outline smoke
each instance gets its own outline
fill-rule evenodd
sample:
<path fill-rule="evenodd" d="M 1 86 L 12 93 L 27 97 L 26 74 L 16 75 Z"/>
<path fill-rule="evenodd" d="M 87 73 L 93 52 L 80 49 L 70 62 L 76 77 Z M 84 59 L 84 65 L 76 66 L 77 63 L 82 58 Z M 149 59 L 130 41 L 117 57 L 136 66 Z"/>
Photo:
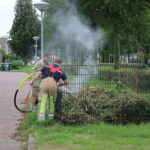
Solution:
<path fill-rule="evenodd" d="M 79 61 L 80 63 L 91 62 L 86 60 L 91 59 L 92 57 L 95 51 L 102 48 L 104 44 L 104 36 L 103 32 L 100 28 L 98 29 L 93 29 L 90 27 L 90 23 L 82 16 L 79 14 L 75 5 L 65 0 L 65 3 L 66 9 L 59 8 L 59 5 L 55 14 L 54 12 L 52 19 L 51 17 L 51 22 L 52 22 L 56 25 L 56 29 L 52 37 L 47 44 L 47 49 L 55 52 L 56 54 L 58 49 L 60 50 L 59 55 L 64 58 L 65 58 L 64 62 L 74 63 Z M 88 56 L 92 56 L 90 57 L 86 57 Z"/>
<path fill-rule="evenodd" d="M 96 51 L 103 48 L 105 42 L 104 35 L 103 31 L 100 28 L 96 29 L 91 28 L 90 24 L 86 19 L 86 18 L 80 15 L 75 5 L 66 1 L 65 6 L 66 9 L 58 8 L 57 7 L 57 11 L 53 16 L 51 21 L 55 23 L 56 27 L 56 29 L 47 45 L 47 49 L 51 49 L 52 53 L 56 53 L 56 55 L 58 55 L 63 58 L 63 61 L 68 63 L 71 64 L 80 64 L 93 65 L 97 62 L 96 61 L 93 57 Z M 97 72 L 94 67 L 89 69 L 85 68 L 81 68 L 78 70 L 78 74 L 79 74 L 76 78 L 71 81 L 70 86 L 68 86 L 68 88 L 77 93 L 79 93 L 79 92 L 82 87 L 80 87 L 80 82 L 84 82 L 88 80 L 91 76 L 88 75 L 93 73 L 96 74 Z M 74 83 L 76 83 L 74 87 L 71 86 Z M 59 48 L 59 52 L 57 52 L 58 50 Z M 84 73 L 84 77 L 83 79 L 83 75 Z"/>

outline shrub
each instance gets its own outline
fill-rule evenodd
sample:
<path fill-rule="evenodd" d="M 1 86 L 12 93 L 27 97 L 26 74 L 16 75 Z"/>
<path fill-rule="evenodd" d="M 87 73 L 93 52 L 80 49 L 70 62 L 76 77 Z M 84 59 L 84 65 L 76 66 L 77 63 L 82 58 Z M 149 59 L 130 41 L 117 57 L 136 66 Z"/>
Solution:
<path fill-rule="evenodd" d="M 114 82 L 120 81 L 125 84 L 129 86 L 137 89 L 148 90 L 150 89 L 150 82 L 149 78 L 150 76 L 150 72 L 148 72 L 145 70 L 138 69 L 134 69 L 126 71 L 125 70 L 121 71 L 120 69 L 120 71 L 116 71 L 112 69 L 106 70 L 107 69 L 103 70 L 105 69 L 100 69 L 98 72 L 98 74 L 97 79 L 101 80 L 112 81 L 116 81 Z"/>
<path fill-rule="evenodd" d="M 21 61 L 17 60 L 16 60 L 12 62 L 12 69 L 20 69 L 23 65 L 23 63 Z"/>
<path fill-rule="evenodd" d="M 66 101 L 64 101 L 63 106 L 63 112 L 64 114 L 62 118 L 63 122 L 68 123 L 66 124 L 81 123 L 90 123 L 102 121 L 109 123 L 117 124 L 121 124 L 136 123 L 136 124 L 144 122 L 150 121 L 150 101 L 147 101 L 143 99 L 143 97 L 137 94 L 133 93 L 122 93 L 118 95 L 116 95 L 112 92 L 111 91 L 107 91 L 101 88 L 94 88 L 83 92 L 76 98 L 70 95 L 65 95 L 66 97 L 65 96 Z"/>
<path fill-rule="evenodd" d="M 150 79 L 149 81 L 150 76 L 150 72 L 143 70 L 144 71 L 137 72 L 138 86 L 139 89 L 146 90 L 150 90 Z"/>
<path fill-rule="evenodd" d="M 141 63 L 124 63 L 119 65 L 121 66 L 119 67 L 124 68 L 137 68 L 142 69 L 146 67 L 146 65 Z M 100 66 L 110 67 L 114 67 L 114 63 L 100 63 Z"/>

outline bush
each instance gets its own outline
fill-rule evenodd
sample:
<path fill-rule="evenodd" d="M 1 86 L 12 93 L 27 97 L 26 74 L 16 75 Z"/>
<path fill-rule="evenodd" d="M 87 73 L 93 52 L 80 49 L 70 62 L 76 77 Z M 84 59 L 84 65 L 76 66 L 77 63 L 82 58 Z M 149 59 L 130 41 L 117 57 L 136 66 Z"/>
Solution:
<path fill-rule="evenodd" d="M 23 63 L 21 61 L 17 60 L 15 61 L 13 61 L 12 64 L 12 69 L 21 69 L 19 68 L 23 67 Z"/>
<path fill-rule="evenodd" d="M 147 70 L 136 69 L 124 70 L 117 71 L 116 69 L 116 71 L 112 69 L 99 69 L 97 79 L 100 80 L 113 81 L 118 82 L 116 81 L 121 81 L 122 83 L 134 88 L 144 90 L 150 90 L 150 82 L 149 78 L 150 76 L 150 72 L 145 71 Z"/>
<path fill-rule="evenodd" d="M 144 122 L 150 121 L 150 102 L 143 99 L 143 97 L 137 94 L 133 93 L 122 93 L 118 95 L 116 95 L 112 92 L 111 91 L 107 91 L 101 88 L 94 88 L 83 92 L 76 98 L 70 95 L 65 95 L 65 100 L 63 104 L 63 113 L 64 113 L 62 121 L 68 124 L 79 123 L 91 123 L 96 122 L 103 121 L 107 123 L 118 124 L 123 124 L 134 123 L 138 124 Z"/>
<path fill-rule="evenodd" d="M 150 90 L 150 79 L 149 81 L 150 76 L 150 72 L 143 70 L 144 71 L 137 72 L 138 86 L 139 89 L 146 90 Z"/>
<path fill-rule="evenodd" d="M 146 67 L 146 65 L 141 63 L 122 63 L 121 65 L 120 63 L 120 68 L 137 68 L 142 69 Z M 114 63 L 100 63 L 100 66 L 110 67 L 114 67 Z"/>

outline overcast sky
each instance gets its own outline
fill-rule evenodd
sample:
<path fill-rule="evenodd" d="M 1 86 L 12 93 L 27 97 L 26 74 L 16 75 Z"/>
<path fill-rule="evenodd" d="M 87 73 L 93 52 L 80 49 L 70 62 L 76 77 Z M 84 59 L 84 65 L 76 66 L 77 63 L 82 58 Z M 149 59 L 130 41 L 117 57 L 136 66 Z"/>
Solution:
<path fill-rule="evenodd" d="M 16 1 L 17 0 L 1 0 L 0 3 L 0 37 L 3 36 L 7 36 L 10 34 L 8 33 L 10 30 L 13 22 L 14 16 L 14 8 Z M 38 2 L 41 0 L 33 0 L 33 2 Z"/>

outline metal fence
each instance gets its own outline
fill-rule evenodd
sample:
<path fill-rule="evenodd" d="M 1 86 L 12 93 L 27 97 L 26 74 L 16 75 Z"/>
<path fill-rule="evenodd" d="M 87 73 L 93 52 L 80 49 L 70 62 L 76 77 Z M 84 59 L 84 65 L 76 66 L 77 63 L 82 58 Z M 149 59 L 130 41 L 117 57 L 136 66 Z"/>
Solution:
<path fill-rule="evenodd" d="M 123 65 L 118 69 L 114 69 L 114 65 L 64 65 L 63 68 L 69 80 L 69 84 L 65 87 L 61 88 L 62 94 L 62 111 L 63 117 L 61 118 L 64 122 L 69 123 L 81 123 L 85 122 L 90 123 L 102 121 L 113 123 L 128 123 L 132 122 L 139 123 L 143 121 L 150 121 L 150 114 L 150 83 L 149 78 L 150 74 L 149 70 L 142 67 L 142 65 L 135 66 Z M 109 102 L 112 102 L 112 109 L 111 106 Z M 107 107 L 108 109 L 102 107 Z M 115 112 L 117 114 L 112 114 Z M 129 103 L 128 105 L 125 103 Z"/>

